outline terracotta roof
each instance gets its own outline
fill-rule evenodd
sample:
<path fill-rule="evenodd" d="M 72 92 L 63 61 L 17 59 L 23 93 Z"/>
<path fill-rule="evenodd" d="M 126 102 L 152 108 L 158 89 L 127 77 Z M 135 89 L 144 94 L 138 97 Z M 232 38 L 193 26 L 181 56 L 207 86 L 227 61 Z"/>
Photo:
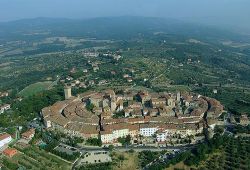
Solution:
<path fill-rule="evenodd" d="M 80 98 L 88 98 L 96 94 L 97 94 L 97 92 L 91 91 L 83 93 L 82 93 L 78 95 Z"/>
<path fill-rule="evenodd" d="M 9 137 L 10 137 L 12 136 L 6 133 L 4 134 L 0 134 L 0 141 L 5 139 Z"/>
<path fill-rule="evenodd" d="M 186 118 L 180 119 L 184 122 L 182 123 L 190 123 L 195 122 L 199 122 L 202 120 L 200 118 L 196 117 L 194 118 Z"/>
<path fill-rule="evenodd" d="M 134 108 L 141 108 L 142 107 L 142 103 L 138 102 L 134 102 L 130 105 L 129 106 L 129 107 Z"/>
<path fill-rule="evenodd" d="M 30 136 L 35 134 L 35 129 L 33 128 L 26 131 L 27 132 L 22 133 L 22 137 L 29 138 Z"/>
<path fill-rule="evenodd" d="M 190 116 L 196 117 L 195 116 L 199 117 L 203 114 L 202 110 L 198 109 L 194 109 L 190 114 Z"/>
<path fill-rule="evenodd" d="M 88 134 L 98 134 L 99 132 L 98 126 L 96 125 L 87 125 L 75 122 L 73 123 L 71 123 L 67 124 L 66 128 L 69 130 L 70 130 L 81 133 Z"/>
<path fill-rule="evenodd" d="M 120 124 L 116 124 L 108 125 L 104 126 L 104 130 L 110 132 L 115 130 L 128 129 L 131 131 L 133 130 L 137 130 L 139 127 L 138 125 L 134 125 L 126 123 L 118 123 Z"/>
<path fill-rule="evenodd" d="M 131 114 L 137 116 L 142 116 L 142 112 L 141 109 L 135 109 L 134 112 L 133 110 Z"/>
<path fill-rule="evenodd" d="M 155 98 L 150 100 L 152 100 L 152 102 L 166 102 L 166 99 L 164 98 Z"/>
<path fill-rule="evenodd" d="M 150 122 L 155 122 L 170 123 L 176 123 L 177 124 L 178 123 L 178 119 L 176 117 L 170 116 L 160 116 L 156 117 L 152 117 L 150 120 Z"/>
<path fill-rule="evenodd" d="M 109 95 L 115 95 L 115 94 L 114 90 L 110 89 L 106 90 L 105 89 L 105 93 Z"/>
<path fill-rule="evenodd" d="M 102 135 L 113 134 L 111 130 L 107 131 L 109 130 L 104 130 L 106 131 L 100 131 L 101 136 Z"/>
<path fill-rule="evenodd" d="M 219 121 L 213 118 L 207 118 L 207 122 L 209 126 L 210 125 L 214 124 L 218 122 Z"/>
<path fill-rule="evenodd" d="M 100 100 L 103 98 L 103 94 L 99 93 L 96 93 L 92 95 L 91 98 L 96 99 L 100 99 Z"/>
<path fill-rule="evenodd" d="M 4 150 L 3 153 L 8 156 L 10 157 L 14 156 L 17 152 L 17 150 L 13 148 L 8 148 Z"/>
<path fill-rule="evenodd" d="M 160 125 L 153 123 L 144 123 L 146 124 L 141 124 L 139 125 L 140 129 L 143 128 L 156 128 Z"/>
<path fill-rule="evenodd" d="M 149 112 L 154 113 L 158 113 L 160 111 L 156 108 L 154 108 L 149 110 L 151 111 Z"/>
<path fill-rule="evenodd" d="M 63 117 L 64 116 L 57 115 L 55 116 L 49 117 L 48 119 L 54 123 L 55 123 L 61 126 L 65 127 L 69 121 L 69 120 Z"/>

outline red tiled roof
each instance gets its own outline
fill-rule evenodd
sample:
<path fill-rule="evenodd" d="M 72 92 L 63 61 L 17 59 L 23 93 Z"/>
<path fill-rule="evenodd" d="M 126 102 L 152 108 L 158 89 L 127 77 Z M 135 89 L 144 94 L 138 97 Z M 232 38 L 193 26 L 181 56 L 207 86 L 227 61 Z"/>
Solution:
<path fill-rule="evenodd" d="M 1 134 L 0 137 L 0 141 L 5 139 L 11 136 L 12 135 L 6 134 Z"/>
<path fill-rule="evenodd" d="M 35 129 L 33 128 L 31 129 L 30 129 L 27 131 L 23 133 L 22 132 L 22 137 L 26 138 L 30 138 L 31 135 L 35 134 Z"/>
<path fill-rule="evenodd" d="M 7 156 L 11 157 L 15 155 L 16 153 L 17 155 L 17 150 L 13 148 L 8 148 L 4 150 L 3 153 Z"/>

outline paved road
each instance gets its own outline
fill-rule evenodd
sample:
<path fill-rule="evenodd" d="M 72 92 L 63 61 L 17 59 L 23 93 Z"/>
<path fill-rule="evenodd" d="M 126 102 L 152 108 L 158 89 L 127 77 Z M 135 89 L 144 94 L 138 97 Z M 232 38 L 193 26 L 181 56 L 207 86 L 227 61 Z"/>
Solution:
<path fill-rule="evenodd" d="M 175 146 L 159 147 L 150 147 L 146 146 L 138 147 L 126 147 L 128 148 L 122 147 L 116 147 L 115 150 L 122 151 L 122 152 L 131 150 L 132 149 L 137 152 L 140 152 L 145 150 L 158 151 L 166 150 L 170 151 L 182 149 L 192 147 L 190 146 L 194 146 L 192 145 L 188 146 Z"/>
<path fill-rule="evenodd" d="M 166 163 L 173 158 L 178 154 L 179 154 L 195 147 L 197 145 L 191 145 L 188 147 L 184 147 L 173 150 L 173 152 L 169 153 L 165 153 L 161 155 L 157 158 L 148 164 L 142 169 L 144 170 L 148 170 L 150 166 L 156 163 Z"/>
<path fill-rule="evenodd" d="M 189 148 L 195 146 L 194 144 L 189 144 L 191 145 L 181 146 L 175 146 L 159 147 L 143 146 L 138 147 L 132 146 L 126 147 L 120 146 L 122 147 L 114 147 L 114 150 L 124 152 L 124 151 L 128 151 L 132 149 L 137 152 L 143 151 L 146 150 L 157 151 L 168 150 L 170 151 L 180 149 L 184 149 Z M 104 148 L 96 146 L 78 147 L 72 147 L 68 145 L 64 144 L 61 143 L 61 145 L 67 146 L 69 148 L 73 148 L 77 150 L 82 153 L 84 152 L 91 151 L 106 151 L 110 150 L 108 148 Z"/>
<path fill-rule="evenodd" d="M 191 144 L 193 145 L 183 146 L 174 146 L 160 147 L 156 147 L 144 146 L 136 147 L 132 146 L 128 147 L 115 147 L 114 149 L 115 151 L 119 151 L 123 152 L 128 151 L 132 149 L 137 152 L 146 151 L 144 150 L 157 151 L 163 151 L 161 150 L 171 151 L 184 150 L 189 149 L 195 146 L 195 144 Z M 73 147 L 62 143 L 59 144 L 62 146 L 64 146 L 68 148 L 69 149 L 74 149 L 79 152 L 80 152 L 82 156 L 85 153 L 89 151 L 106 151 L 110 150 L 108 148 L 104 148 L 96 146 L 77 147 Z M 72 170 L 75 169 L 76 166 L 80 160 L 80 156 L 78 159 L 77 158 L 73 164 L 72 162 Z"/>

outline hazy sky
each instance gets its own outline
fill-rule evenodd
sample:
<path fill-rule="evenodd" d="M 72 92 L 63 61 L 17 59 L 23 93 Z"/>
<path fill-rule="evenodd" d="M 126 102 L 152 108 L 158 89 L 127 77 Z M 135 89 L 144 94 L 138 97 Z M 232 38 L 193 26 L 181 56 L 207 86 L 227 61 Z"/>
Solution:
<path fill-rule="evenodd" d="M 0 0 L 0 21 L 6 21 L 27 18 L 43 17 L 66 18 L 85 18 L 105 16 L 123 16 L 127 15 L 140 16 L 148 16 L 165 17 L 210 24 L 217 25 L 223 25 L 248 29 L 250 29 L 250 0 Z"/>

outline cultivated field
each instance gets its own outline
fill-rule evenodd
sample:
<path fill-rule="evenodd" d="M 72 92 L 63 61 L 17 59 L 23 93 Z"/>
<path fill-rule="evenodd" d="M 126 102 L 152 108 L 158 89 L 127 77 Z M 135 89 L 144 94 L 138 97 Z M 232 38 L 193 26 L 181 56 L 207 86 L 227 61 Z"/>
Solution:
<path fill-rule="evenodd" d="M 46 81 L 44 82 L 38 82 L 30 85 L 26 87 L 21 91 L 19 93 L 20 96 L 25 97 L 31 96 L 37 93 L 42 91 L 47 90 L 50 88 L 51 88 L 52 81 Z"/>

